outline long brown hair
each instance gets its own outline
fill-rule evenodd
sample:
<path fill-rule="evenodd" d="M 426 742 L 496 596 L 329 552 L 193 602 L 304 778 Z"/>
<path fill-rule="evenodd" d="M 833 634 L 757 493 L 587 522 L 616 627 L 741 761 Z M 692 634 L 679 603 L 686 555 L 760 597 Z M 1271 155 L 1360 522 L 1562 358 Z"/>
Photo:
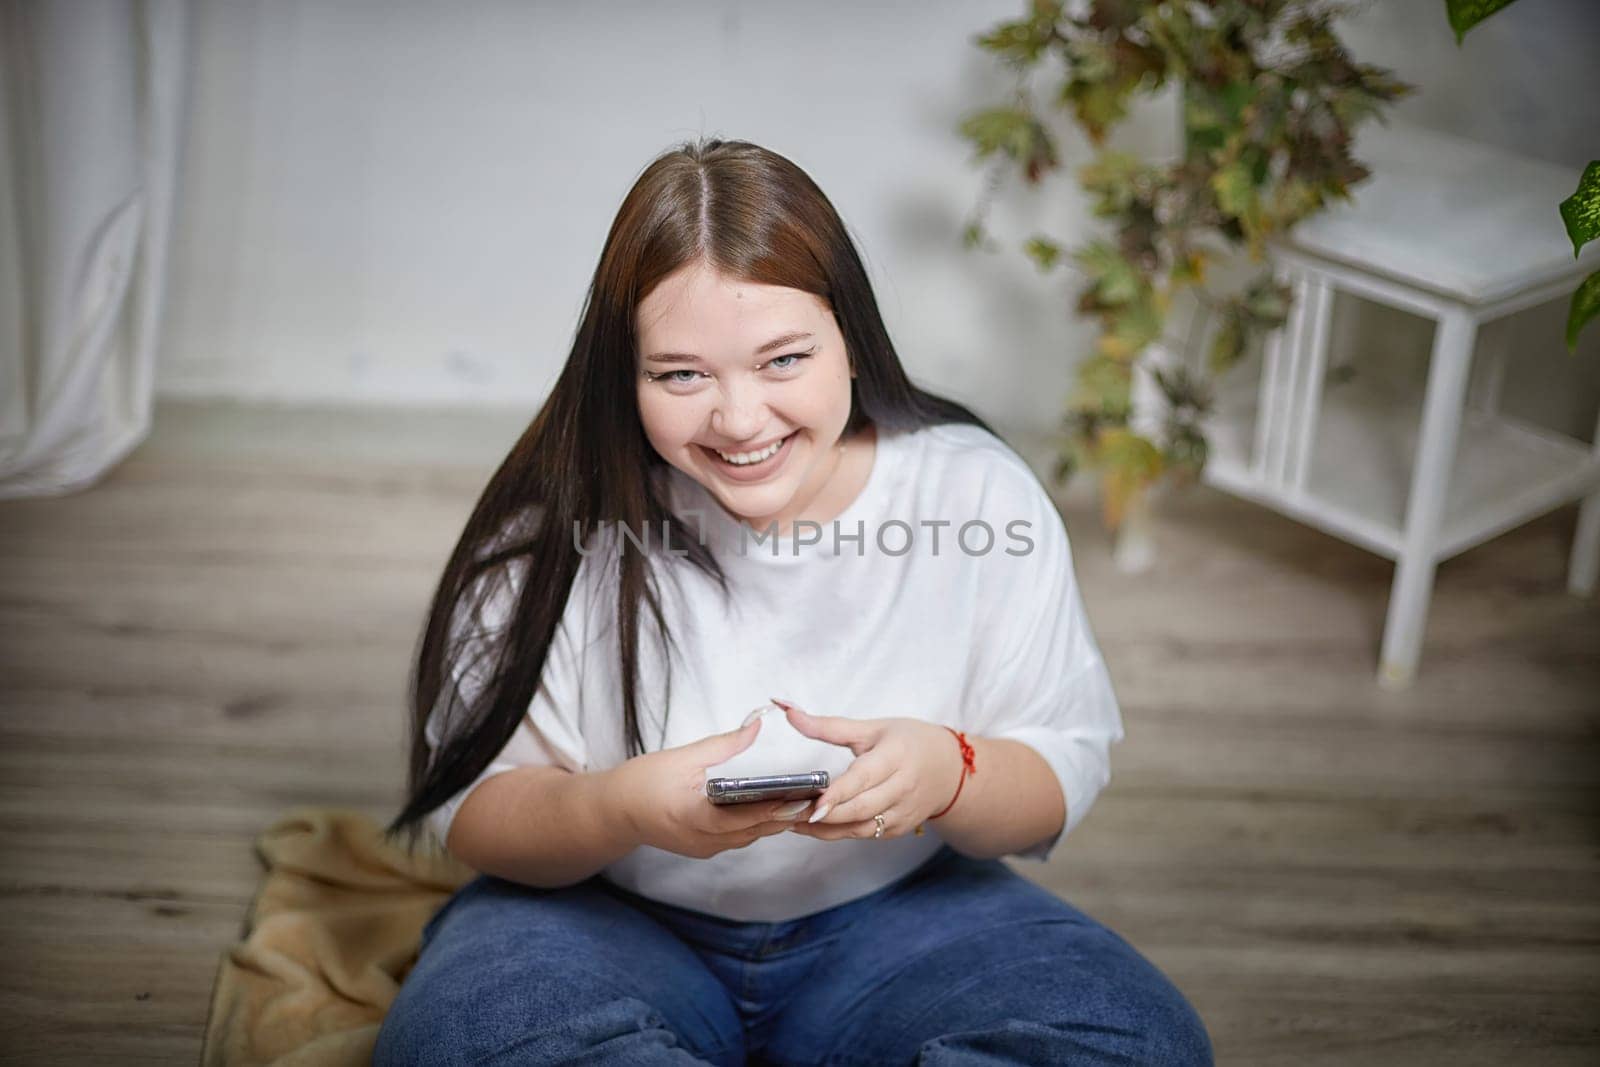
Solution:
<path fill-rule="evenodd" d="M 859 255 L 834 207 L 808 175 L 787 158 L 749 142 L 703 139 L 678 145 L 649 163 L 625 198 L 608 234 L 570 353 L 550 396 L 488 482 L 446 564 L 430 608 L 410 681 L 411 743 L 406 803 L 385 832 L 415 846 L 423 818 L 470 784 L 507 744 L 530 705 L 583 556 L 577 550 L 602 523 L 632 531 L 659 530 L 689 554 L 678 558 L 712 577 L 726 595 L 727 580 L 712 554 L 665 505 L 651 470 L 665 462 L 647 442 L 637 408 L 635 309 L 661 280 L 690 261 L 702 261 L 728 277 L 807 292 L 825 300 L 835 316 L 855 372 L 846 436 L 872 424 L 889 433 L 953 421 L 990 428 L 965 406 L 913 386 L 892 346 Z M 629 757 L 644 753 L 637 701 L 639 607 L 644 603 L 664 641 L 671 642 L 648 555 L 623 551 L 618 562 L 616 628 L 622 678 L 624 735 Z M 506 625 L 456 637 L 456 619 L 483 618 L 485 601 L 505 590 L 513 566 L 522 574 Z M 479 695 L 465 706 L 448 670 L 469 648 L 489 666 Z M 437 708 L 443 725 L 436 750 L 425 731 Z"/>

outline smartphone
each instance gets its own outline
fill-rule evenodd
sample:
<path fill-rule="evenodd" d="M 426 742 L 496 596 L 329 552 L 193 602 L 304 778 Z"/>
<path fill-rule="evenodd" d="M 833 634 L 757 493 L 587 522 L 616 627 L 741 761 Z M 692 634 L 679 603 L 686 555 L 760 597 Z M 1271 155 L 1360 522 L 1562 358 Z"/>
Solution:
<path fill-rule="evenodd" d="M 830 780 L 829 771 L 814 771 L 806 773 L 744 777 L 720 777 L 707 779 L 705 793 L 711 803 L 721 805 L 773 800 L 809 799 L 821 795 L 826 789 Z"/>

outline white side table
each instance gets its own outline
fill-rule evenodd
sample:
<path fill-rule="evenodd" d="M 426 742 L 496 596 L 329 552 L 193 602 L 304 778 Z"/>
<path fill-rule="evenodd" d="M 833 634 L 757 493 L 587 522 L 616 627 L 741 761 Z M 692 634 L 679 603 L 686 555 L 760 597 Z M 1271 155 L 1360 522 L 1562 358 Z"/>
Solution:
<path fill-rule="evenodd" d="M 1265 345 L 1260 382 L 1241 403 L 1220 402 L 1207 431 L 1213 446 L 1205 481 L 1397 561 L 1381 649 L 1379 683 L 1401 689 L 1414 679 L 1437 563 L 1574 499 L 1584 498 L 1569 562 L 1569 591 L 1590 596 L 1600 569 L 1600 423 L 1593 445 L 1508 417 L 1497 409 L 1507 352 L 1483 352 L 1475 375 L 1472 366 L 1479 325 L 1547 301 L 1566 301 L 1580 280 L 1600 265 L 1600 248 L 1592 243 L 1575 260 L 1556 206 L 1576 189 L 1578 172 L 1432 131 L 1369 123 L 1355 152 L 1374 173 L 1353 191 L 1354 199 L 1310 218 L 1272 248 L 1277 272 L 1296 294 L 1292 317 Z M 1419 423 L 1415 404 L 1365 387 L 1324 392 L 1332 299 L 1339 290 L 1437 320 Z M 1560 346 L 1560 336 L 1528 339 L 1529 343 Z"/>

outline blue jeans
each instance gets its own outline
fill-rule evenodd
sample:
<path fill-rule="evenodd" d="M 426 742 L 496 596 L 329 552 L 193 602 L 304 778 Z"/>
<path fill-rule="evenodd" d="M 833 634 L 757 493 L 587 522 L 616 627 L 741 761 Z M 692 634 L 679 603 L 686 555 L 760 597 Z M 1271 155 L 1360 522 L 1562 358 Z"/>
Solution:
<path fill-rule="evenodd" d="M 792 921 L 743 923 L 648 900 L 595 876 L 574 886 L 547 891 L 481 874 L 453 895 L 424 928 L 421 953 L 381 1025 L 373 1064 L 554 1064 L 1108 1064 L 1210 1065 L 1213 1055 L 1205 1027 L 1177 987 L 1121 937 L 997 860 L 973 860 L 946 845 L 917 870 L 865 897 Z"/>

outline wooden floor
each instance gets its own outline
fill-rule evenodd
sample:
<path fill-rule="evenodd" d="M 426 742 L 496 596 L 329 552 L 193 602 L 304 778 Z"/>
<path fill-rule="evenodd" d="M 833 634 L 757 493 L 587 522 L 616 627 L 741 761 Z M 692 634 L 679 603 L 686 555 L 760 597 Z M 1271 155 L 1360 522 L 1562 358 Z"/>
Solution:
<path fill-rule="evenodd" d="M 1575 508 L 1563 508 L 1440 567 L 1418 685 L 1398 695 L 1373 683 L 1392 566 L 1361 550 L 1210 490 L 1164 503 L 1157 568 L 1135 578 L 1115 573 L 1089 500 L 1072 495 L 1064 506 L 1089 613 L 1122 700 L 1128 739 L 1114 751 L 1112 784 L 1049 865 L 1008 860 L 1118 931 L 1173 977 L 1205 1018 L 1222 1064 L 1571 1064 L 1600 1062 L 1600 605 L 1562 591 Z M 323 412 L 164 404 L 151 439 L 95 489 L 58 499 L 0 503 L 0 887 L 0 1063 L 189 1063 L 197 1058 L 216 964 L 240 928 L 259 875 L 251 839 L 291 805 L 348 804 L 386 820 L 400 799 L 404 681 L 423 606 L 477 490 L 520 428 L 518 416 Z"/>

